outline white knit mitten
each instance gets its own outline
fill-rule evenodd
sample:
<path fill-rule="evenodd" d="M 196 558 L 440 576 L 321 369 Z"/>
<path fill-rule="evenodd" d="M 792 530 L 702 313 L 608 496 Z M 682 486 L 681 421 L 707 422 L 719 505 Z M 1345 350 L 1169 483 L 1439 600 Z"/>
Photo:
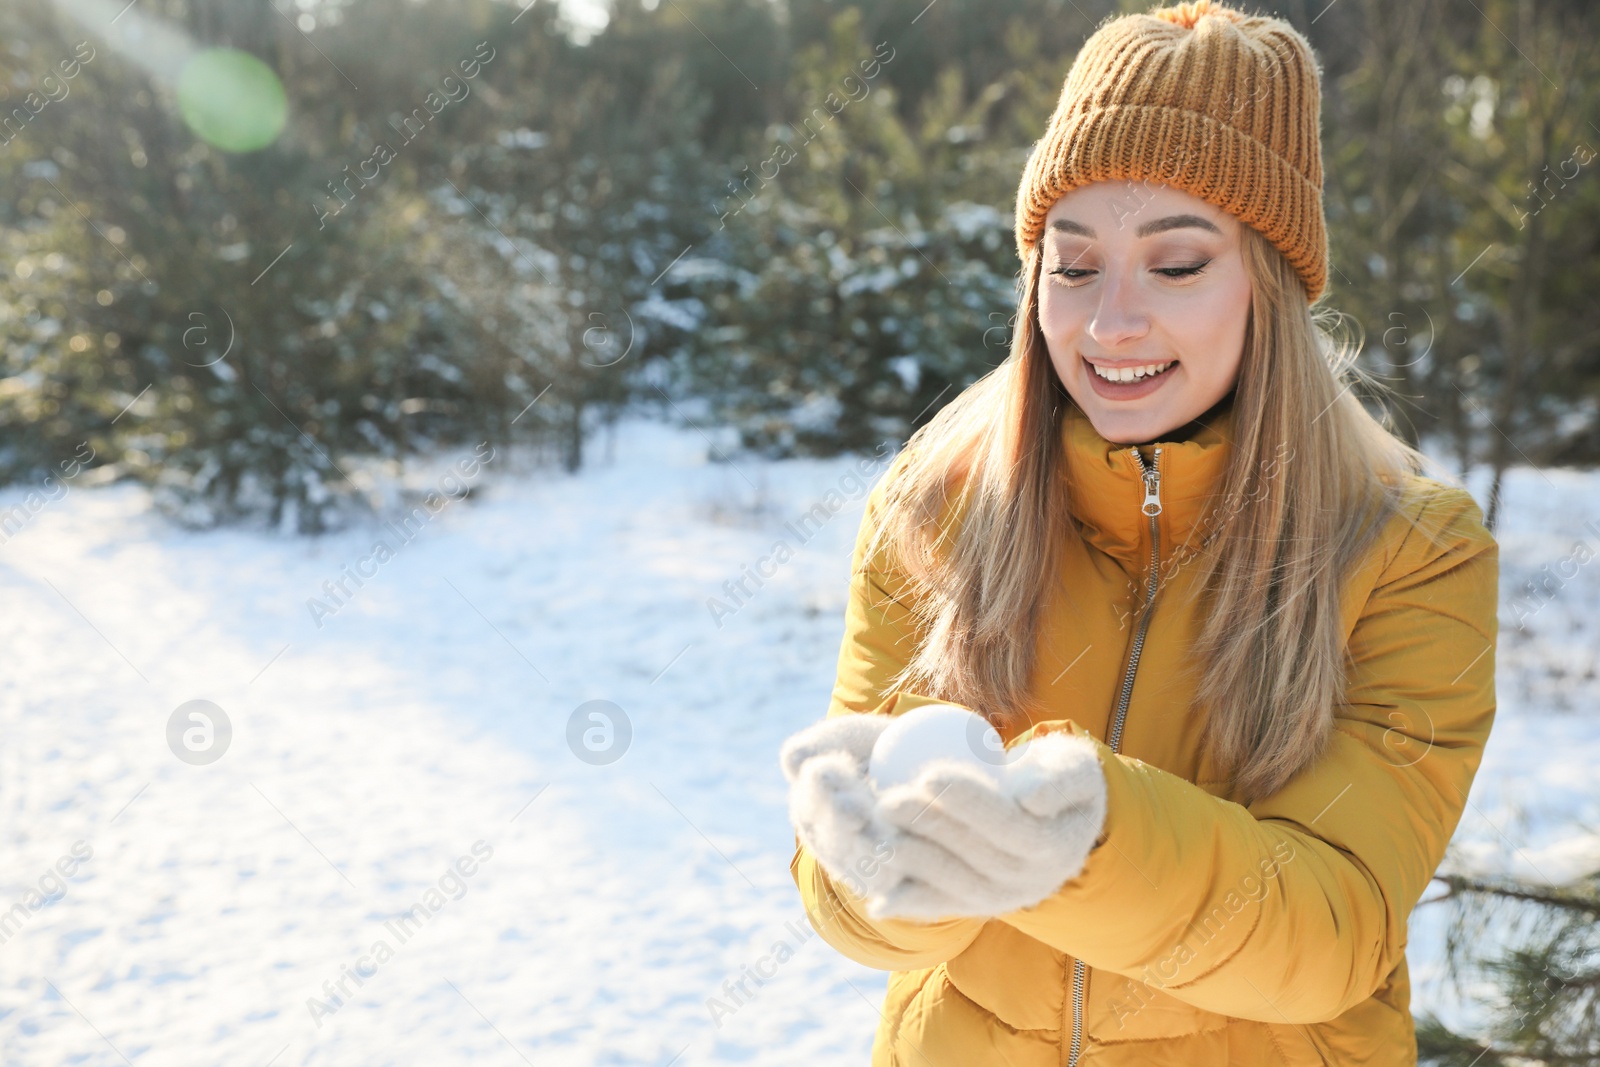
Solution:
<path fill-rule="evenodd" d="M 789 813 L 798 837 L 828 874 L 847 885 L 858 896 L 869 899 L 898 879 L 884 864 L 893 854 L 898 832 L 884 820 L 866 775 L 870 756 L 879 735 L 894 721 L 891 715 L 852 713 L 828 717 L 789 737 L 780 751 L 780 765 L 790 785 Z"/>
<path fill-rule="evenodd" d="M 1004 769 L 1001 787 L 980 769 L 954 760 L 932 760 L 914 781 L 888 789 L 879 796 L 878 812 L 903 835 L 895 843 L 894 870 L 904 878 L 868 905 L 869 916 L 932 919 L 961 915 L 1001 915 L 1038 904 L 1080 873 L 1105 821 L 1106 785 L 1093 742 L 1064 732 L 1032 738 L 1022 755 Z"/>

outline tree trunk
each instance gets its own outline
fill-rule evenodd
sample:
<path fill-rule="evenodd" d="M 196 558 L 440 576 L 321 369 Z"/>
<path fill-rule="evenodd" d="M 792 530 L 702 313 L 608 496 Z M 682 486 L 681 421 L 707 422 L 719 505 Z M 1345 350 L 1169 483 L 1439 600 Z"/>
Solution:
<path fill-rule="evenodd" d="M 567 421 L 562 460 L 564 470 L 568 473 L 575 473 L 581 467 L 583 443 L 583 424 L 584 402 L 580 399 L 575 399 L 569 406 L 569 417 Z"/>

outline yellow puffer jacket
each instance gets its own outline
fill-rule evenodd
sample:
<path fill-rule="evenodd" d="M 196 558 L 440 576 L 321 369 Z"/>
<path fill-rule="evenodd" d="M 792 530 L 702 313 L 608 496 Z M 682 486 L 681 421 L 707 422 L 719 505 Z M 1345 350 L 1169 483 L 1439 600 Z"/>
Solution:
<path fill-rule="evenodd" d="M 1088 541 L 1069 537 L 1057 588 L 1071 588 L 1075 605 L 1052 602 L 1041 628 L 1032 691 L 1060 713 L 1005 738 L 1008 744 L 1049 730 L 1068 730 L 1095 739 L 1109 788 L 1106 824 L 1081 873 L 1039 905 L 992 919 L 870 920 L 861 901 L 829 876 L 797 839 L 791 871 L 814 929 L 839 952 L 867 966 L 892 971 L 872 1052 L 871 1067 L 1059 1067 L 1416 1064 L 1406 955 L 1407 919 L 1433 875 L 1462 813 L 1494 717 L 1498 548 L 1470 494 L 1433 480 L 1412 477 L 1406 514 L 1396 516 L 1343 590 L 1343 623 L 1352 664 L 1327 753 L 1275 794 L 1242 807 L 1201 753 L 1179 668 L 1199 626 L 1187 567 L 1148 580 L 1169 546 L 1186 543 L 1223 471 L 1232 413 L 1228 405 L 1187 439 L 1160 443 L 1158 516 L 1142 514 L 1146 490 L 1134 448 L 1106 442 L 1070 403 L 1061 431 L 1074 505 Z M 881 567 L 861 568 L 886 476 L 870 495 L 857 543 L 846 627 L 829 714 L 902 713 L 931 699 L 887 684 L 912 651 L 913 621 Z"/>

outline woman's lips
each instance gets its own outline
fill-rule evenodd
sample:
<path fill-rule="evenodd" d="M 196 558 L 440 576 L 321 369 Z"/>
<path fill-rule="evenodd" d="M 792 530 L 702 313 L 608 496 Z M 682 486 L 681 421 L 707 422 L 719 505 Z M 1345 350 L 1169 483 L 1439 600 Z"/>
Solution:
<path fill-rule="evenodd" d="M 1111 382 L 1097 374 L 1089 360 L 1081 358 L 1092 388 L 1098 396 L 1111 400 L 1131 400 L 1140 398 L 1160 388 L 1178 365 L 1178 361 L 1168 361 L 1168 367 L 1158 374 L 1127 382 Z"/>

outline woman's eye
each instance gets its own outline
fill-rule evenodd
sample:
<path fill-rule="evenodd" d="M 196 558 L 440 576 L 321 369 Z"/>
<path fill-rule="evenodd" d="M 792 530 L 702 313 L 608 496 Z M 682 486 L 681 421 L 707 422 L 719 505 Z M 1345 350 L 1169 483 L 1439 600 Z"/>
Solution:
<path fill-rule="evenodd" d="M 1200 274 L 1210 261 L 1209 260 L 1190 267 L 1172 268 L 1158 268 L 1155 272 L 1170 278 L 1193 276 Z"/>
<path fill-rule="evenodd" d="M 1064 276 L 1069 278 L 1069 280 L 1077 280 L 1082 276 L 1091 272 L 1086 269 L 1076 268 L 1056 268 L 1049 271 L 1050 274 Z"/>

